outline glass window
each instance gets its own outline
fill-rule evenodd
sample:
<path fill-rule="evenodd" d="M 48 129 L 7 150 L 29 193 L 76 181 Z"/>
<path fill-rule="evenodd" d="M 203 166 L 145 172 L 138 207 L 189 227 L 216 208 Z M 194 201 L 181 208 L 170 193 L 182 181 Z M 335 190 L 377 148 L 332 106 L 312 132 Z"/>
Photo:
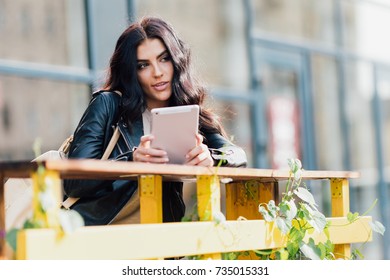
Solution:
<path fill-rule="evenodd" d="M 373 122 L 373 114 L 371 105 L 373 96 L 373 75 L 371 65 L 361 62 L 352 62 L 347 64 L 346 70 L 346 81 L 347 85 L 346 98 L 346 113 L 350 136 L 350 140 L 351 168 L 361 172 L 361 176 L 359 180 L 362 185 L 371 185 L 376 184 L 378 179 L 376 169 L 377 165 L 376 160 L 375 137 Z"/>
<path fill-rule="evenodd" d="M 288 168 L 287 158 L 298 158 L 302 159 L 305 152 L 304 147 L 300 147 L 303 140 L 303 133 L 301 121 L 301 115 L 305 109 L 299 101 L 301 88 L 300 81 L 300 74 L 301 59 L 299 55 L 292 52 L 278 51 L 277 48 L 272 49 L 256 47 L 256 72 L 257 76 L 261 82 L 261 93 L 263 97 L 264 111 L 264 115 L 265 119 L 264 124 L 267 128 L 267 138 L 267 149 L 269 165 L 272 168 Z"/>
<path fill-rule="evenodd" d="M 255 16 L 255 28 L 260 31 L 280 35 L 284 38 L 308 40 L 323 43 L 329 45 L 334 45 L 336 41 L 335 38 L 335 30 L 333 14 L 334 9 L 333 5 L 334 1 L 300 0 L 290 1 L 292 0 L 252 0 L 253 13 Z"/>
<path fill-rule="evenodd" d="M 248 166 L 253 166 L 252 136 L 251 131 L 250 113 L 250 109 L 248 105 L 236 102 L 225 101 L 217 100 L 219 101 L 214 100 L 211 104 L 210 100 L 208 105 L 212 107 L 214 112 L 218 114 L 221 118 L 222 123 L 231 141 L 244 149 L 248 158 Z"/>
<path fill-rule="evenodd" d="M 382 138 L 383 146 L 382 144 L 383 151 L 382 155 L 383 155 L 385 174 L 385 179 L 388 184 L 390 184 L 390 69 L 379 71 L 378 80 L 378 92 L 380 101 L 381 109 L 382 117 L 381 115 L 382 129 L 381 131 L 383 139 Z"/>
<path fill-rule="evenodd" d="M 189 44 L 191 48 L 194 62 L 202 77 L 208 84 L 241 89 L 248 86 L 248 65 L 245 41 L 243 6 L 241 1 L 218 1 L 200 0 L 196 1 L 186 0 L 169 0 L 163 1 L 147 0 L 137 1 L 137 16 L 141 17 L 145 15 L 155 15 L 160 16 L 169 21 L 178 32 L 185 42 Z"/>
<path fill-rule="evenodd" d="M 317 152 L 317 160 L 318 168 L 322 170 L 343 170 L 342 160 L 343 156 L 342 145 L 342 139 L 340 123 L 341 118 L 340 113 L 339 94 L 338 85 L 339 83 L 335 60 L 330 57 L 316 55 L 312 57 L 313 99 L 314 124 L 315 128 L 315 137 Z"/>
<path fill-rule="evenodd" d="M 388 33 L 388 27 L 390 24 L 390 19 L 389 15 L 390 11 L 390 6 L 388 5 L 376 4 L 371 1 L 370 2 L 358 1 L 342 1 L 342 10 L 345 28 L 344 37 L 345 47 L 360 54 L 376 60 L 382 60 L 390 61 L 390 37 L 383 35 Z"/>
<path fill-rule="evenodd" d="M 32 149 L 35 139 L 40 138 L 42 142 L 42 152 L 54 149 L 57 150 L 65 139 L 72 134 L 77 125 L 80 118 L 88 103 L 90 94 L 89 86 L 85 85 L 36 79 L 30 79 L 18 77 L 0 76 L 0 159 L 5 160 L 29 160 L 35 157 Z"/>
<path fill-rule="evenodd" d="M 83 1 L 73 0 L 68 1 L 64 0 L 54 1 L 47 0 L 35 1 L 24 0 L 16 1 L 10 0 L 0 1 L 0 35 L 1 39 L 0 50 L 0 59 L 17 60 L 29 62 L 58 65 L 73 66 L 87 68 L 87 63 L 86 36 Z"/>

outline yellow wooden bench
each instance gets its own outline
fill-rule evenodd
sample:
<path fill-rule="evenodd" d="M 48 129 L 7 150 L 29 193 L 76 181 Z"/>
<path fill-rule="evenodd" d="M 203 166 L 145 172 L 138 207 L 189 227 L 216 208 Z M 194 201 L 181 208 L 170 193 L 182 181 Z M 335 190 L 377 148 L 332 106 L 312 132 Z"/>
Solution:
<path fill-rule="evenodd" d="M 272 223 L 265 223 L 258 211 L 258 203 L 278 199 L 278 183 L 289 178 L 289 171 L 263 169 L 216 167 L 210 168 L 179 165 L 159 165 L 128 162 L 110 162 L 94 160 L 50 160 L 43 163 L 46 169 L 51 171 L 59 181 L 64 178 L 102 178 L 138 180 L 141 206 L 141 224 L 132 225 L 93 226 L 80 228 L 58 240 L 54 229 L 36 229 L 24 230 L 19 236 L 17 258 L 22 259 L 150 259 L 183 256 L 201 255 L 205 258 L 221 259 L 221 253 L 285 247 L 286 239 Z M 335 251 L 344 256 L 350 256 L 350 244 L 371 241 L 372 236 L 369 224 L 371 217 L 361 217 L 357 222 L 349 223 L 346 217 L 349 211 L 349 179 L 356 178 L 360 175 L 355 172 L 333 171 L 303 171 L 302 180 L 328 180 L 330 185 L 332 209 L 329 232 L 330 239 L 336 246 Z M 196 180 L 198 212 L 201 222 L 162 223 L 162 180 Z M 0 163 L 0 194 L 4 191 L 3 182 L 5 178 L 12 177 L 27 178 L 36 170 L 37 163 Z M 220 182 L 224 182 L 226 189 L 226 222 L 217 223 L 212 221 L 214 214 L 221 212 Z M 5 229 L 4 212 L 4 199 L 2 194 L 0 198 L 0 232 Z M 325 241 L 325 235 L 312 234 L 315 241 Z M 4 252 L 4 235 L 0 236 L 0 255 Z M 252 192 L 250 197 L 247 193 L 247 187 Z M 247 218 L 237 220 L 240 216 Z"/>

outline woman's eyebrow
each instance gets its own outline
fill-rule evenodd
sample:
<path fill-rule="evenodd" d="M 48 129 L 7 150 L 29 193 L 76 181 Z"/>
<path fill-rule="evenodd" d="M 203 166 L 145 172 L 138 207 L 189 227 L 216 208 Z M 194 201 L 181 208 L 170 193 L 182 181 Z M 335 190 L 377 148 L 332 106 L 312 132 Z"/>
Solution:
<path fill-rule="evenodd" d="M 160 58 L 165 55 L 168 54 L 168 51 L 166 50 L 162 51 L 157 57 L 158 58 Z"/>
<path fill-rule="evenodd" d="M 168 52 L 166 49 L 164 50 L 159 54 L 157 55 L 157 59 L 158 59 L 167 54 L 168 54 Z M 137 62 L 146 62 L 149 60 L 147 59 L 137 59 Z"/>

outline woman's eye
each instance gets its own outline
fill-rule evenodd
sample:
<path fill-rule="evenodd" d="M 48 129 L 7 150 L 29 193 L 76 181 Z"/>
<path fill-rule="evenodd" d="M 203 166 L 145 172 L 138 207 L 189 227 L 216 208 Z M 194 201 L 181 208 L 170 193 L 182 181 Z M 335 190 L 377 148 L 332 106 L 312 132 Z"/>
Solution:
<path fill-rule="evenodd" d="M 170 61 L 171 59 L 172 58 L 168 55 L 161 58 L 162 63 L 163 62 Z"/>
<path fill-rule="evenodd" d="M 137 67 L 139 70 L 143 69 L 147 67 L 147 63 L 139 63 L 137 66 Z"/>

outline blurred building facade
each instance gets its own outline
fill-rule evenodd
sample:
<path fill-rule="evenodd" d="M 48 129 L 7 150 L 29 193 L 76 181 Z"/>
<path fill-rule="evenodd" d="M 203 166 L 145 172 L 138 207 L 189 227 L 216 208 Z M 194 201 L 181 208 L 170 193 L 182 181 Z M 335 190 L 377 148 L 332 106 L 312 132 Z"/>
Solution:
<path fill-rule="evenodd" d="M 42 150 L 56 149 L 74 130 L 94 90 L 99 88 L 117 39 L 129 22 L 144 15 L 160 16 L 171 22 L 181 35 L 191 46 L 198 72 L 210 89 L 212 98 L 207 103 L 222 116 L 224 124 L 234 142 L 246 149 L 251 167 L 270 168 L 285 168 L 289 157 L 299 157 L 305 169 L 336 170 L 356 170 L 361 172 L 361 178 L 351 182 L 351 210 L 363 213 L 377 197 L 379 202 L 370 214 L 388 226 L 390 173 L 390 95 L 390 40 L 386 38 L 386 27 L 390 20 L 390 6 L 386 0 L 246 0 L 58 0 L 0 0 L 0 160 L 33 159 L 32 144 L 37 137 L 42 138 Z M 373 259 L 389 258 L 389 237 L 374 236 L 375 243 L 366 245 L 364 251 L 366 258 Z M 329 188 L 313 181 L 313 193 L 323 201 L 323 209 L 328 208 Z"/>

